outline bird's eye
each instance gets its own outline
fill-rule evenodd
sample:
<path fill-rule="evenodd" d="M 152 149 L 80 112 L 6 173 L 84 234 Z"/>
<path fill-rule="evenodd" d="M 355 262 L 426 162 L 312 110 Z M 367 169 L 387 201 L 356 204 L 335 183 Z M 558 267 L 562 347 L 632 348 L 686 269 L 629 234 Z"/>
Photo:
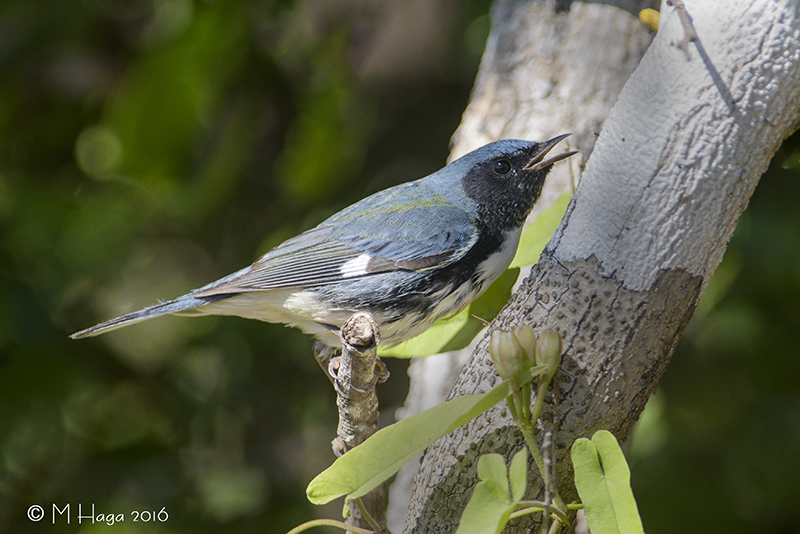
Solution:
<path fill-rule="evenodd" d="M 511 163 L 507 160 L 498 160 L 493 163 L 492 168 L 493 172 L 499 175 L 504 175 L 511 171 Z"/>

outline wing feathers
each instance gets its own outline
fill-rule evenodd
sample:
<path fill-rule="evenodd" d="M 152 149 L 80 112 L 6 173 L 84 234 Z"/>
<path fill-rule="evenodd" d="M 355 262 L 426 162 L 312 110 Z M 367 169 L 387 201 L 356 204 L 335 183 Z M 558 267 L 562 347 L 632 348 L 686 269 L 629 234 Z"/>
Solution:
<path fill-rule="evenodd" d="M 235 292 L 252 291 L 309 286 L 336 282 L 345 278 L 342 269 L 345 264 L 363 254 L 340 241 L 330 239 L 314 243 L 309 241 L 304 236 L 305 248 L 299 248 L 292 241 L 277 247 L 260 258 L 250 267 L 242 271 L 235 277 L 224 282 L 196 291 L 195 296 L 205 296 Z M 315 232 L 318 237 L 322 237 L 319 232 Z"/>
<path fill-rule="evenodd" d="M 304 287 L 327 284 L 398 270 L 413 271 L 441 267 L 459 259 L 474 245 L 478 238 L 478 232 L 469 215 L 454 206 L 440 207 L 439 217 L 428 220 L 417 210 L 404 210 L 374 213 L 366 212 L 362 225 L 357 225 L 355 215 L 345 222 L 331 225 L 324 223 L 285 242 L 265 254 L 250 267 L 220 281 L 195 291 L 192 295 L 199 297 L 242 292 Z M 440 219 L 446 219 L 450 224 L 446 225 Z"/>

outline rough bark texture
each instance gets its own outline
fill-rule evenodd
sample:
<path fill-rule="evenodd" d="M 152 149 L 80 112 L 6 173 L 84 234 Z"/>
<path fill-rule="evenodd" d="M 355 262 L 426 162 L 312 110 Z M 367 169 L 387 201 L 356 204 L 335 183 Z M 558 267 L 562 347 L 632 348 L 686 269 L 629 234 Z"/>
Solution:
<path fill-rule="evenodd" d="M 614 276 L 606 278 L 598 274 L 599 263 L 594 257 L 561 265 L 548 255 L 535 267 L 518 294 L 526 298 L 515 298 L 495 324 L 496 328 L 508 329 L 519 323 L 531 324 L 537 332 L 552 327 L 563 336 L 565 357 L 556 378 L 558 402 L 554 404 L 555 396 L 546 400 L 540 427 L 553 430 L 559 486 L 566 502 L 577 498 L 573 485 L 562 483 L 572 477 L 569 447 L 577 437 L 590 435 L 603 427 L 621 438 L 627 436 L 638 415 L 652 392 L 699 298 L 702 278 L 680 270 L 668 270 L 646 291 L 627 290 Z M 522 446 L 522 439 L 504 405 L 498 405 L 492 411 L 462 427 L 429 449 L 415 481 L 418 497 L 420 488 L 435 488 L 422 502 L 418 532 L 448 532 L 453 531 L 472 489 L 478 457 L 491 451 L 510 456 Z M 483 340 L 454 387 L 452 396 L 477 392 L 499 381 L 490 358 L 484 357 L 487 343 Z M 540 498 L 542 490 L 538 477 L 532 472 L 529 498 Z M 515 527 L 530 527 L 530 520 L 520 520 Z M 438 470 L 443 464 L 447 470 L 443 476 Z"/>
<path fill-rule="evenodd" d="M 558 461 L 558 486 L 567 500 L 574 496 L 567 450 L 575 439 L 605 427 L 624 441 L 661 375 L 760 177 L 783 138 L 796 128 L 800 97 L 800 6 L 787 0 L 728 1 L 722 11 L 716 3 L 685 1 L 700 40 L 689 45 L 691 61 L 675 46 L 685 34 L 672 6 L 663 5 L 660 31 L 625 87 L 604 127 L 566 217 L 539 263 L 495 323 L 502 328 L 525 322 L 536 329 L 555 328 L 564 336 L 564 359 L 539 426 L 553 429 Z M 475 482 L 477 457 L 484 452 L 497 451 L 510 455 L 522 442 L 501 406 L 430 446 L 419 468 L 405 532 L 453 532 Z M 454 387 L 451 396 L 487 391 L 497 380 L 486 352 L 486 340 L 480 342 Z M 538 479 L 531 474 L 531 497 L 540 491 Z M 530 527 L 530 519 L 522 519 L 514 527 Z"/>

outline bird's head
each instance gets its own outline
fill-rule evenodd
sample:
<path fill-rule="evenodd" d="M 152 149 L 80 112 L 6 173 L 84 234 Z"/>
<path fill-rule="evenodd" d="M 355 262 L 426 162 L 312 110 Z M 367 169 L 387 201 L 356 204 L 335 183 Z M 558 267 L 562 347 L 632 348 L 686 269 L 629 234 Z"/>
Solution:
<path fill-rule="evenodd" d="M 443 187 L 449 187 L 457 191 L 457 195 L 464 195 L 464 199 L 476 213 L 476 218 L 495 230 L 508 230 L 521 226 L 539 197 L 546 178 L 553 164 L 576 153 L 572 151 L 560 153 L 550 157 L 546 157 L 556 144 L 571 134 L 564 134 L 543 142 L 508 139 L 490 143 L 458 159 L 437 173 L 441 192 Z M 453 198 L 452 192 L 448 197 Z"/>

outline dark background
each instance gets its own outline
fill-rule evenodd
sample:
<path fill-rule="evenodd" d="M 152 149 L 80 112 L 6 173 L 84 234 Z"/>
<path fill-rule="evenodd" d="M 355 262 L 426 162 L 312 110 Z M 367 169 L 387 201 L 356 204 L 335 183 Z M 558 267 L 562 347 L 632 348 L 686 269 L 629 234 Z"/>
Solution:
<path fill-rule="evenodd" d="M 180 294 L 248 265 L 259 254 L 365 195 L 440 168 L 447 157 L 449 140 L 466 105 L 489 26 L 487 0 L 394 2 L 300 1 L 83 0 L 58 2 L 7 0 L 0 3 L 0 532 L 282 532 L 319 515 L 339 518 L 340 503 L 321 509 L 305 502 L 304 485 L 333 460 L 330 445 L 336 423 L 333 391 L 311 355 L 311 339 L 292 329 L 235 318 L 163 318 L 88 340 L 70 341 L 68 334 L 114 316 Z M 796 509 L 800 496 L 800 180 L 800 138 L 788 139 L 765 175 L 632 443 L 633 484 L 647 532 L 800 532 Z M 380 387 L 384 417 L 389 420 L 405 394 L 404 363 L 393 361 L 391 382 Z M 78 503 L 99 513 L 125 513 L 125 524 L 76 525 Z M 133 511 L 161 511 L 169 513 L 167 522 L 133 522 Z M 72 524 L 51 517 L 51 504 L 72 506 Z M 25 514 L 31 504 L 43 505 L 46 519 L 34 524 Z"/>

